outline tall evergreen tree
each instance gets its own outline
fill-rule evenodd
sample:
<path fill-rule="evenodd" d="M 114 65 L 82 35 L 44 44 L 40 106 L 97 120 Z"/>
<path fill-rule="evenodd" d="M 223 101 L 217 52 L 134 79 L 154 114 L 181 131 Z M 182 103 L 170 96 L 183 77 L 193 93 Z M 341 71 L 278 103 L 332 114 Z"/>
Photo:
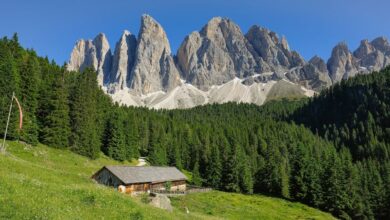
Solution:
<path fill-rule="evenodd" d="M 65 73 L 62 71 L 59 72 L 55 73 L 55 78 L 52 82 L 51 91 L 50 93 L 46 93 L 47 97 L 44 99 L 48 102 L 45 104 L 46 108 L 45 111 L 47 112 L 42 119 L 41 126 L 41 142 L 51 146 L 64 148 L 69 146 L 69 138 L 71 134 L 71 130 L 70 125 L 68 95 L 69 92 L 66 83 Z"/>
<path fill-rule="evenodd" d="M 97 93 L 100 88 L 97 86 L 96 72 L 92 69 L 88 68 L 83 73 L 79 75 L 72 91 L 71 100 L 71 109 L 70 113 L 71 117 L 72 132 L 71 139 L 71 149 L 80 154 L 92 158 L 98 158 L 101 146 L 101 137 L 96 128 L 98 127 L 97 122 Z"/>
<path fill-rule="evenodd" d="M 20 139 L 29 143 L 36 145 L 38 142 L 38 127 L 36 115 L 37 111 L 38 103 L 38 93 L 39 79 L 40 67 L 34 51 L 30 51 L 22 56 L 21 64 L 19 70 L 21 80 L 20 87 L 20 99 L 22 107 L 24 114 L 24 126 L 21 132 Z"/>
<path fill-rule="evenodd" d="M 222 179 L 223 187 L 226 191 L 235 192 L 239 192 L 241 191 L 240 186 L 240 164 L 239 164 L 241 161 L 239 157 L 239 153 L 238 153 L 240 146 L 233 146 L 228 157 L 228 159 L 224 164 L 223 175 Z"/>
<path fill-rule="evenodd" d="M 212 146 L 211 153 L 210 163 L 207 168 L 206 170 L 207 184 L 216 188 L 220 188 L 221 187 L 222 169 L 222 164 L 218 147 L 218 146 L 213 145 L 215 146 Z"/>
<path fill-rule="evenodd" d="M 123 117 L 120 111 L 116 110 L 111 113 L 109 118 L 107 122 L 107 125 L 105 133 L 106 137 L 104 149 L 105 149 L 107 155 L 114 159 L 121 161 L 123 161 L 127 159 L 127 155 L 125 141 L 125 137 L 123 123 Z"/>
<path fill-rule="evenodd" d="M 249 160 L 245 159 L 242 161 L 242 165 L 240 169 L 240 188 L 241 188 L 243 193 L 245 193 L 252 194 L 253 192 L 253 184 L 254 186 L 250 163 L 249 164 Z M 245 158 L 246 156 L 242 157 Z"/>
<path fill-rule="evenodd" d="M 8 45 L 15 43 L 6 39 L 6 38 L 0 41 L 0 94 L 2 94 L 0 97 L 0 123 L 1 129 L 0 131 L 3 136 L 6 125 L 8 113 L 11 102 L 12 94 L 14 92 L 19 95 L 19 87 L 20 79 L 15 61 L 12 55 L 12 52 Z M 9 129 L 8 130 L 8 138 L 15 139 L 19 137 L 19 131 L 17 127 L 18 114 L 18 110 L 14 107 L 12 112 Z"/>

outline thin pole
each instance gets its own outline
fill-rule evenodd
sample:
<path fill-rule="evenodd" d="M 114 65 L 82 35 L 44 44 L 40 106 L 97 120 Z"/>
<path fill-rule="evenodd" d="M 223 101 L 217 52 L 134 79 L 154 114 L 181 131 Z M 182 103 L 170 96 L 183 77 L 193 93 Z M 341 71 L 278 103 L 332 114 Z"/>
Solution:
<path fill-rule="evenodd" d="M 12 108 L 14 96 L 14 92 L 13 92 L 11 100 L 11 104 L 10 105 L 8 117 L 6 126 L 6 130 L 5 130 L 3 142 L 2 149 L 1 149 L 4 154 L 6 150 L 6 148 L 5 144 L 8 128 L 10 119 Z"/>

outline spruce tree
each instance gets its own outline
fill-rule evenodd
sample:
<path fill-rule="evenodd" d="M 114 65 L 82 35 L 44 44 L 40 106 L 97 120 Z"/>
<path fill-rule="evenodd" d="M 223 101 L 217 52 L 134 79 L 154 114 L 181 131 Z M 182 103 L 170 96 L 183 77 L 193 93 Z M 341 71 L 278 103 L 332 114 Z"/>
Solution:
<path fill-rule="evenodd" d="M 199 163 L 197 162 L 196 161 L 192 170 L 192 184 L 194 184 L 196 186 L 201 186 L 203 181 L 202 180 L 201 175 L 200 177 L 199 167 Z"/>
<path fill-rule="evenodd" d="M 68 93 L 68 89 L 66 83 L 65 74 L 63 70 L 59 72 L 55 73 L 55 78 L 52 82 L 51 91 L 50 93 L 46 93 L 47 97 L 44 99 L 48 102 L 45 104 L 46 108 L 46 113 L 42 119 L 41 126 L 41 141 L 49 146 L 65 148 L 65 147 L 69 147 L 69 138 L 71 133 L 69 113 Z"/>
<path fill-rule="evenodd" d="M 4 135 L 4 131 L 6 126 L 7 119 L 13 91 L 17 96 L 19 93 L 19 88 L 20 78 L 17 69 L 16 64 L 8 45 L 9 42 L 6 38 L 0 41 L 0 94 L 2 94 L 0 97 L 0 120 L 1 134 Z M 18 125 L 19 115 L 17 107 L 13 106 L 10 123 L 7 136 L 10 139 L 15 139 L 19 137 L 19 132 Z"/>
<path fill-rule="evenodd" d="M 239 163 L 241 162 L 239 157 L 237 151 L 238 151 L 240 146 L 233 146 L 230 152 L 228 159 L 224 164 L 225 165 L 223 171 L 223 180 L 222 178 L 223 187 L 226 191 L 235 192 L 239 192 L 241 191 L 240 186 L 240 165 Z"/>
<path fill-rule="evenodd" d="M 19 69 L 20 76 L 21 80 L 20 87 L 20 100 L 22 107 L 24 115 L 24 125 L 21 134 L 20 139 L 34 145 L 38 144 L 38 127 L 36 115 L 37 111 L 38 103 L 38 94 L 39 78 L 40 68 L 39 63 L 36 57 L 35 52 L 31 51 L 31 52 L 24 54 L 21 59 L 21 63 Z"/>
<path fill-rule="evenodd" d="M 97 109 L 97 93 L 100 89 L 97 83 L 96 74 L 93 69 L 89 68 L 79 75 L 74 83 L 74 87 L 72 91 L 71 102 L 71 113 L 70 111 L 72 131 L 71 140 L 71 149 L 80 154 L 95 159 L 99 156 L 101 145 L 101 134 L 99 134 L 97 127 L 98 116 Z"/>
<path fill-rule="evenodd" d="M 219 151 L 218 146 L 217 146 L 213 144 L 211 151 L 211 154 L 210 163 L 206 170 L 207 184 L 216 188 L 220 188 L 221 184 L 222 172 L 222 164 Z"/>
<path fill-rule="evenodd" d="M 111 113 L 107 123 L 106 133 L 105 148 L 107 155 L 116 160 L 123 161 L 127 159 L 127 156 L 125 142 L 125 137 L 123 125 L 123 119 L 121 114 L 122 113 L 117 110 Z"/>
<path fill-rule="evenodd" d="M 137 123 L 132 123 L 130 122 L 135 122 L 135 118 L 134 117 L 130 117 L 128 113 L 126 120 L 125 118 L 124 121 L 124 132 L 126 137 L 125 138 L 125 142 L 127 155 L 127 159 L 136 158 L 140 156 L 139 150 L 140 146 L 140 138 L 141 138 L 139 134 L 139 125 L 138 127 L 139 122 Z"/>
<path fill-rule="evenodd" d="M 243 162 L 242 160 L 242 165 L 240 171 L 240 186 L 241 190 L 243 193 L 252 194 L 253 192 L 253 185 L 254 185 L 251 171 L 251 167 L 249 161 L 250 160 L 244 160 Z M 244 156 L 243 158 L 245 158 Z"/>

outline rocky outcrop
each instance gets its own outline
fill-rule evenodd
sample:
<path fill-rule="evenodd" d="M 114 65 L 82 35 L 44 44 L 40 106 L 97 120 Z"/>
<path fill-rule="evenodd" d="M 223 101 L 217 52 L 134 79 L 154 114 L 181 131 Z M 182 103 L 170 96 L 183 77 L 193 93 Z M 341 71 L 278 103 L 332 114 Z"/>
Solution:
<path fill-rule="evenodd" d="M 345 43 L 341 43 L 336 46 L 332 51 L 332 55 L 328 62 L 328 68 L 333 82 L 335 83 L 353 76 L 357 74 L 365 74 L 369 73 L 373 71 L 378 71 L 389 65 L 390 65 L 390 47 L 389 43 L 387 39 L 383 37 L 379 37 L 370 42 L 366 40 L 361 41 L 360 46 L 352 54 Z"/>
<path fill-rule="evenodd" d="M 363 40 L 360 45 L 358 49 L 354 53 L 355 57 L 358 59 L 358 63 L 360 67 L 361 71 L 366 72 L 378 71 L 382 69 L 390 64 L 390 47 L 389 43 L 387 39 L 383 37 L 380 37 L 373 40 L 372 42 L 368 42 L 368 40 Z"/>
<path fill-rule="evenodd" d="M 181 69 L 183 78 L 188 82 L 203 90 L 207 90 L 210 86 L 222 84 L 236 77 L 242 77 L 252 75 L 257 72 L 261 72 L 256 61 L 256 56 L 252 47 L 246 39 L 238 26 L 228 19 L 219 17 L 211 19 L 204 28 L 199 32 L 194 32 L 187 36 L 178 51 L 177 55 L 178 65 Z"/>
<path fill-rule="evenodd" d="M 135 55 L 137 44 L 136 37 L 128 31 L 124 31 L 120 39 L 116 45 L 115 51 L 113 59 L 111 73 L 109 77 L 109 92 L 112 93 L 119 90 L 122 90 L 128 87 L 128 83 L 130 79 L 129 75 L 133 67 L 135 59 Z"/>
<path fill-rule="evenodd" d="M 130 81 L 131 81 L 130 87 L 133 93 L 138 94 L 145 94 L 158 91 L 168 91 L 176 87 L 181 84 L 180 75 L 175 65 L 171 52 L 170 46 L 165 32 L 159 23 L 156 22 L 153 18 L 148 15 L 143 15 L 141 23 L 141 26 L 138 38 L 138 43 L 136 51 L 134 68 L 132 69 Z"/>
<path fill-rule="evenodd" d="M 318 56 L 315 56 L 309 60 L 309 64 L 310 64 L 317 68 L 320 72 L 325 73 L 329 76 L 329 75 L 328 71 L 327 66 L 324 60 Z"/>
<path fill-rule="evenodd" d="M 95 46 L 96 50 L 96 59 L 98 63 L 96 68 L 98 75 L 97 80 L 98 78 L 98 83 L 102 84 L 106 84 L 109 83 L 108 74 L 110 71 L 112 63 L 110 46 L 106 37 L 104 34 L 100 33 L 93 41 L 93 45 Z"/>
<path fill-rule="evenodd" d="M 267 65 L 267 69 L 277 72 L 285 72 L 294 67 L 301 66 L 305 64 L 304 60 L 298 53 L 294 51 L 290 51 L 288 43 L 285 37 L 279 39 L 276 33 L 256 25 L 251 27 L 246 36 L 248 40 L 253 46 L 260 58 L 259 62 L 263 62 Z"/>
<path fill-rule="evenodd" d="M 83 71 L 86 67 L 90 67 L 91 66 L 95 68 L 97 67 L 96 52 L 96 48 L 93 44 L 91 40 L 82 40 L 84 39 L 77 41 L 76 44 L 71 53 L 70 59 L 67 65 L 67 69 L 71 71 Z"/>
<path fill-rule="evenodd" d="M 325 88 L 331 85 L 332 83 L 331 79 L 330 79 L 326 64 L 319 56 L 314 56 L 309 62 L 302 66 L 297 67 L 289 70 L 286 76 L 289 80 L 305 87 L 316 91 L 320 91 Z"/>
<path fill-rule="evenodd" d="M 77 42 L 71 54 L 70 60 L 67 66 L 68 70 L 73 71 L 83 71 L 87 67 L 93 67 L 97 72 L 98 77 L 97 78 L 98 82 L 101 86 L 106 83 L 108 83 L 108 77 L 110 72 L 111 66 L 111 52 L 109 44 L 107 39 L 103 33 L 98 34 L 93 41 L 89 40 L 81 40 Z"/>
<path fill-rule="evenodd" d="M 319 70 L 316 65 L 307 62 L 295 51 L 291 51 L 288 43 L 286 37 L 279 38 L 276 33 L 256 25 L 251 27 L 246 36 L 246 37 L 253 47 L 258 56 L 258 62 L 263 68 L 275 73 L 278 78 L 286 78 L 291 81 L 298 84 L 303 85 L 310 89 L 319 89 L 329 85 L 329 77 L 326 77 L 327 71 Z"/>
<path fill-rule="evenodd" d="M 388 54 L 390 51 L 390 45 L 388 39 L 382 36 L 383 37 L 379 37 L 375 39 L 371 42 L 371 44 L 375 49 L 385 53 L 388 55 Z"/>
<path fill-rule="evenodd" d="M 369 42 L 368 40 L 362 40 L 359 47 L 358 46 L 357 50 L 353 53 L 356 58 L 360 59 L 364 58 L 373 52 L 375 49 Z"/>
<path fill-rule="evenodd" d="M 332 80 L 332 82 L 338 82 L 342 80 L 342 79 L 346 79 L 357 74 L 358 70 L 357 60 L 356 59 L 349 50 L 347 45 L 345 44 L 347 43 L 340 43 L 332 50 L 332 53 L 331 57 L 328 61 L 328 64 L 327 64 L 330 76 Z"/>
<path fill-rule="evenodd" d="M 173 207 L 172 207 L 170 199 L 165 195 L 161 194 L 156 194 L 152 199 L 150 203 L 150 205 L 151 205 L 157 208 L 163 209 L 167 211 L 171 212 L 173 211 Z"/>

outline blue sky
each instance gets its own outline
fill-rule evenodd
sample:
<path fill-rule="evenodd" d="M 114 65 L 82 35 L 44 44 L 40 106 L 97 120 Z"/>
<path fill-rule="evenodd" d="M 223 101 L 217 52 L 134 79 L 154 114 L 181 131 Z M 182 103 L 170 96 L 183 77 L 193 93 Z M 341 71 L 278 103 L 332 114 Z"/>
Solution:
<path fill-rule="evenodd" d="M 163 26 L 166 31 L 172 47 L 172 51 L 176 52 L 185 36 L 195 30 L 199 30 L 211 18 L 217 16 L 228 17 L 238 24 L 244 33 L 254 24 L 269 28 L 280 35 L 286 36 L 292 49 L 296 50 L 308 59 L 317 54 L 326 59 L 330 56 L 331 50 L 339 41 L 346 41 L 352 50 L 356 49 L 361 39 L 372 39 L 378 36 L 390 37 L 390 1 L 386 0 L 271 0 L 267 1 L 259 0 L 127 0 L 113 0 L 107 1 L 97 0 L 2 0 L 0 11 L 0 36 L 11 36 L 13 32 L 18 32 L 20 41 L 23 46 L 35 49 L 39 55 L 46 56 L 61 64 L 67 60 L 76 41 L 81 38 L 87 39 L 92 38 L 101 32 L 106 33 L 112 49 L 125 28 L 133 33 L 138 34 L 141 14 L 148 13 L 153 17 Z"/>

